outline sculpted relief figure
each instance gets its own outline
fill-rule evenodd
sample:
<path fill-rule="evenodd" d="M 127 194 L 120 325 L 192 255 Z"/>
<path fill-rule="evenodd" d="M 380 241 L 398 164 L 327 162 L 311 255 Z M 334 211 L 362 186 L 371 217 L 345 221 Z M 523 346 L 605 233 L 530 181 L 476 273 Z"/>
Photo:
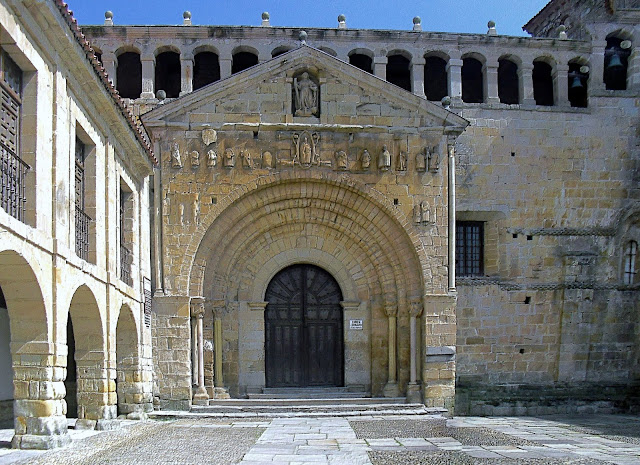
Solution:
<path fill-rule="evenodd" d="M 371 156 L 368 151 L 368 150 L 365 149 L 362 154 L 361 159 L 361 168 L 364 170 L 368 170 L 370 166 L 371 162 Z"/>
<path fill-rule="evenodd" d="M 224 154 L 224 166 L 228 168 L 234 167 L 235 165 L 235 156 L 234 152 L 232 148 L 226 148 Z"/>
<path fill-rule="evenodd" d="M 318 87 L 309 77 L 309 73 L 305 72 L 298 78 L 294 78 L 295 110 L 295 116 L 310 116 L 317 115 L 318 111 Z"/>
<path fill-rule="evenodd" d="M 340 170 L 346 170 L 348 167 L 348 159 L 347 154 L 345 151 L 341 150 L 336 152 L 336 156 L 337 168 Z"/>
<path fill-rule="evenodd" d="M 217 160 L 218 156 L 216 151 L 214 150 L 209 150 L 207 153 L 207 166 L 210 167 L 215 167 L 217 164 Z"/>
<path fill-rule="evenodd" d="M 308 135 L 304 134 L 301 141 L 300 146 L 300 163 L 304 165 L 310 165 L 312 162 L 313 148 L 310 142 Z"/>
<path fill-rule="evenodd" d="M 406 171 L 407 167 L 407 156 L 406 152 L 401 151 L 398 156 L 398 161 L 397 170 L 400 171 Z"/>
<path fill-rule="evenodd" d="M 426 161 L 429 153 L 427 148 L 426 150 L 425 148 L 426 153 L 423 151 L 418 152 L 416 155 L 416 170 L 420 172 L 422 172 L 426 171 Z"/>
<path fill-rule="evenodd" d="M 265 151 L 262 156 L 262 167 L 268 169 L 272 169 L 273 165 L 273 157 L 270 151 Z"/>
<path fill-rule="evenodd" d="M 439 163 L 440 159 L 439 154 L 436 147 L 434 147 L 434 149 L 430 152 L 428 152 L 428 170 L 431 172 L 437 172 L 439 168 Z"/>
<path fill-rule="evenodd" d="M 422 224 L 427 224 L 432 222 L 431 219 L 430 205 L 427 201 L 422 201 L 419 205 L 414 206 L 414 217 L 415 223 Z"/>
<path fill-rule="evenodd" d="M 242 160 L 242 164 L 244 168 L 252 169 L 253 167 L 252 161 L 251 154 L 248 150 L 241 150 L 240 155 Z"/>
<path fill-rule="evenodd" d="M 196 168 L 200 166 L 200 155 L 198 151 L 192 151 L 190 156 L 192 169 L 193 168 Z"/>
<path fill-rule="evenodd" d="M 380 154 L 378 162 L 378 168 L 381 170 L 385 171 L 389 170 L 389 169 L 391 165 L 391 155 L 389 151 L 388 150 L 387 145 L 383 145 L 383 149 L 381 153 Z"/>
<path fill-rule="evenodd" d="M 182 168 L 182 163 L 179 145 L 177 142 L 174 142 L 173 147 L 171 153 L 171 166 L 174 168 Z"/>

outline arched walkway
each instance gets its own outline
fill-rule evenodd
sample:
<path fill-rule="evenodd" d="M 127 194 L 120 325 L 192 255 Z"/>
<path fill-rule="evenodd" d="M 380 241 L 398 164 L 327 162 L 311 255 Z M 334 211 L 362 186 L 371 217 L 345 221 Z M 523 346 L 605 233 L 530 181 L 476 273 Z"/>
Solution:
<path fill-rule="evenodd" d="M 142 400 L 141 395 L 142 391 L 140 369 L 140 363 L 138 350 L 139 344 L 138 329 L 132 312 L 129 306 L 125 305 L 121 308 L 117 322 L 116 333 L 116 384 L 118 415 L 125 415 L 142 410 L 141 406 Z"/>
<path fill-rule="evenodd" d="M 106 358 L 104 328 L 99 308 L 93 293 L 86 285 L 82 285 L 75 292 L 69 306 L 69 316 L 74 337 L 74 347 L 70 347 L 68 358 L 74 360 L 76 365 L 77 393 L 77 418 L 90 420 L 111 419 L 115 417 L 115 406 L 110 403 L 110 394 L 113 390 L 108 374 L 108 364 Z M 67 373 L 69 380 L 73 380 L 73 373 Z M 74 415 L 71 410 L 68 415 Z M 69 399 L 72 405 L 73 400 Z"/>
<path fill-rule="evenodd" d="M 50 296 L 44 297 L 37 275 L 43 275 L 36 258 L 27 258 L 12 250 L 5 250 L 0 253 L 0 287 L 2 291 L 1 305 L 7 310 L 2 310 L 4 321 L 9 320 L 8 330 L 2 333 L 2 344 L 6 349 L 8 342 L 5 338 L 10 337 L 11 363 L 13 367 L 13 414 L 15 421 L 15 433 L 12 443 L 13 447 L 29 449 L 45 449 L 68 444 L 67 425 L 64 416 L 63 379 L 58 375 L 63 372 L 50 364 L 65 360 L 52 342 L 49 312 Z M 8 391 L 10 382 L 4 385 Z"/>

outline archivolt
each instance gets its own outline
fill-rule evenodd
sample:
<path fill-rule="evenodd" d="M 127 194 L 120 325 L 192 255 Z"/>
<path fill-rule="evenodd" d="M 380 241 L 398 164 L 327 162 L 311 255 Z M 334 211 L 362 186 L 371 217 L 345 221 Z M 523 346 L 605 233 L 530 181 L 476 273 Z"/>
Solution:
<path fill-rule="evenodd" d="M 420 296 L 424 291 L 423 274 L 430 266 L 423 245 L 415 232 L 405 229 L 409 222 L 382 194 L 347 177 L 307 172 L 301 173 L 289 173 L 257 179 L 253 184 L 241 187 L 227 197 L 205 217 L 187 251 L 187 256 L 194 258 L 188 263 L 183 263 L 183 277 L 189 272 L 189 293 L 215 299 L 235 299 L 242 289 L 246 289 L 262 264 L 288 248 L 295 248 L 297 239 L 306 238 L 310 247 L 330 253 L 346 264 L 356 278 L 358 288 L 383 296 L 386 304 L 404 307 L 406 297 Z"/>

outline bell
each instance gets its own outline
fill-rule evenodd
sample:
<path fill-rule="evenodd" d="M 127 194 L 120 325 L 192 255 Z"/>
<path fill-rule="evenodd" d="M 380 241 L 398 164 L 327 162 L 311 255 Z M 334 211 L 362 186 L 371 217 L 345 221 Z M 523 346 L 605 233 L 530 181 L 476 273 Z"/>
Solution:
<path fill-rule="evenodd" d="M 570 88 L 570 89 L 574 90 L 575 89 L 582 89 L 583 87 L 583 85 L 579 75 L 576 74 L 573 78 Z"/>
<path fill-rule="evenodd" d="M 623 66 L 622 62 L 621 62 L 619 54 L 615 51 L 614 51 L 606 67 L 607 71 L 617 71 L 624 67 Z"/>

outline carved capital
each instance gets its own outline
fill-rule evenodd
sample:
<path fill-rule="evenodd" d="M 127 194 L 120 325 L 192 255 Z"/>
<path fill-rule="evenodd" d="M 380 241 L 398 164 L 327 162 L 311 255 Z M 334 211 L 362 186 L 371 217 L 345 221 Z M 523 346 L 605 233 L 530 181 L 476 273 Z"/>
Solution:
<path fill-rule="evenodd" d="M 202 297 L 195 297 L 191 299 L 190 306 L 190 312 L 192 317 L 196 318 L 200 318 L 200 319 L 204 317 L 205 309 L 205 299 Z"/>
<path fill-rule="evenodd" d="M 423 305 L 422 301 L 418 300 L 413 300 L 415 301 L 411 301 L 410 306 L 409 312 L 411 317 L 417 318 L 417 317 L 421 316 L 423 309 Z"/>
<path fill-rule="evenodd" d="M 398 308 L 396 304 L 386 304 L 384 308 L 385 313 L 387 317 L 396 317 L 398 312 Z"/>

